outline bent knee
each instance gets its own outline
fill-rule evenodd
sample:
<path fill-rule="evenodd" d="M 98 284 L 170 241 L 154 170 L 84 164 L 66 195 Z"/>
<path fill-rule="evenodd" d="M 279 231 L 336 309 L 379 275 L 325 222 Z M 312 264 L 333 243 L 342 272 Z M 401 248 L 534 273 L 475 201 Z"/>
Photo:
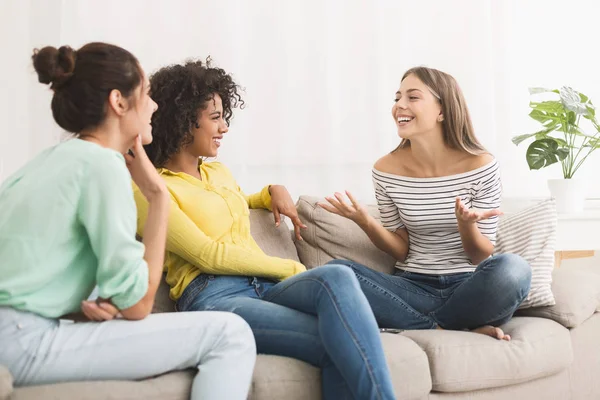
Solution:
<path fill-rule="evenodd" d="M 514 285 L 524 288 L 529 288 L 531 280 L 532 273 L 530 264 L 525 259 L 519 255 L 510 253 L 506 253 L 497 255 L 496 254 L 498 264 L 502 272 L 503 278 L 507 279 Z"/>
<path fill-rule="evenodd" d="M 241 317 L 235 314 L 227 312 L 215 312 L 215 314 L 219 314 L 219 318 L 222 324 L 222 334 L 226 340 L 224 343 L 242 345 L 249 351 L 254 352 L 256 351 L 256 347 L 254 335 L 248 323 Z"/>
<path fill-rule="evenodd" d="M 351 263 L 349 264 L 328 264 L 324 266 L 311 270 L 315 277 L 324 282 L 348 283 L 352 284 L 354 283 L 358 284 L 358 282 L 353 268 L 353 264 Z"/>
<path fill-rule="evenodd" d="M 349 260 L 341 259 L 333 259 L 328 262 L 324 265 L 342 265 L 350 267 L 352 267 L 355 263 Z"/>

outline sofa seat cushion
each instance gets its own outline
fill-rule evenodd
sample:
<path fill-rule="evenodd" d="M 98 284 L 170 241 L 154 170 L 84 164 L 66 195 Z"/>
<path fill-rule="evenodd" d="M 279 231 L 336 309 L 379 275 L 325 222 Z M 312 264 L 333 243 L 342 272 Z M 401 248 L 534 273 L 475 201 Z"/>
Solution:
<path fill-rule="evenodd" d="M 398 399 L 418 399 L 426 397 L 432 389 L 432 383 L 428 357 L 424 351 L 412 340 L 400 334 L 384 333 L 381 336 L 386 359 L 392 379 L 395 393 Z"/>
<path fill-rule="evenodd" d="M 50 400 L 76 399 L 81 400 L 129 400 L 133 399 L 156 400 L 189 400 L 193 374 L 192 370 L 188 370 L 169 373 L 153 378 L 140 381 L 100 381 L 70 382 L 57 384 L 33 386 L 16 388 L 10 400 L 35 400 L 39 399 Z"/>
<path fill-rule="evenodd" d="M 350 260 L 367 266 L 375 270 L 388 273 L 392 273 L 395 269 L 395 262 L 394 258 L 375 247 L 364 232 L 353 222 L 345 218 L 329 212 L 318 206 L 317 202 L 326 202 L 321 198 L 306 196 L 300 196 L 297 206 L 299 217 L 307 227 L 302 233 L 304 241 L 297 241 L 296 245 L 301 262 L 308 268 L 312 268 L 326 264 L 330 260 L 338 258 Z M 366 206 L 369 213 L 379 220 L 379 213 L 375 205 Z"/>
<path fill-rule="evenodd" d="M 13 390 L 13 379 L 11 374 L 9 370 L 4 366 L 0 364 L 0 400 L 8 399 Z"/>
<path fill-rule="evenodd" d="M 567 266 L 553 270 L 552 287 L 552 292 L 554 293 L 555 305 L 542 307 L 536 307 L 517 311 L 518 315 L 538 317 L 551 319 L 559 323 L 568 328 L 573 328 L 581 324 L 593 315 L 596 311 L 600 311 L 600 265 L 591 265 L 587 266 Z"/>
<path fill-rule="evenodd" d="M 301 361 L 285 357 L 266 355 L 259 355 L 255 369 L 251 392 L 249 398 L 256 400 L 277 400 L 281 399 L 292 400 L 311 399 L 316 400 L 321 399 L 321 374 L 319 369 Z M 383 345 L 397 398 L 408 399 L 422 398 L 428 395 L 432 386 L 427 356 L 419 346 L 412 340 L 401 335 L 385 333 L 381 335 Z"/>
<path fill-rule="evenodd" d="M 552 375 L 569 367 L 573 359 L 573 355 L 569 331 L 559 324 L 548 319 L 525 317 L 515 317 L 501 328 L 513 338 L 510 342 L 497 340 L 487 336 L 470 332 L 433 330 L 419 331 L 405 331 L 402 335 L 412 339 L 427 353 L 432 377 L 433 390 L 441 392 L 462 392 L 504 386 L 521 383 Z"/>

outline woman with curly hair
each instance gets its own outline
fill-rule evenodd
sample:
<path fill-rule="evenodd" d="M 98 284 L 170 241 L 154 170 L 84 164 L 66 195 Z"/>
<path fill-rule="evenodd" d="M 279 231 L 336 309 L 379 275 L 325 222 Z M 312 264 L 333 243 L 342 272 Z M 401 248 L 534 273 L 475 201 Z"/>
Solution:
<path fill-rule="evenodd" d="M 202 157 L 215 157 L 226 133 L 235 108 L 243 104 L 237 85 L 224 70 L 198 61 L 162 68 L 151 77 L 151 94 L 159 107 L 152 119 L 154 141 L 146 147 L 147 153 L 165 181 L 171 197 L 170 219 L 167 236 L 166 270 L 171 297 L 175 300 L 179 311 L 214 310 L 234 312 L 246 320 L 254 332 L 258 352 L 295 358 L 322 368 L 322 391 L 324 399 L 395 399 L 377 324 L 369 305 L 352 270 L 342 265 L 331 265 L 306 271 L 305 266 L 293 260 L 268 256 L 259 247 L 250 234 L 249 208 L 272 209 L 277 225 L 281 214 L 290 217 L 299 241 L 302 224 L 286 187 L 278 185 L 265 186 L 259 193 L 248 195 L 244 194 L 227 168 L 219 162 L 202 162 Z M 138 233 L 142 233 L 147 222 L 148 203 L 139 190 L 134 191 L 139 213 Z"/>

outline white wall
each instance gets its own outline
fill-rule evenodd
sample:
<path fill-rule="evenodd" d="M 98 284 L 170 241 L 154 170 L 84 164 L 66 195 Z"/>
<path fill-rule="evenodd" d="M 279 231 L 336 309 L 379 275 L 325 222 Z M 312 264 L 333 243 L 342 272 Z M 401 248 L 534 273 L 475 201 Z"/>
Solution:
<path fill-rule="evenodd" d="M 0 65 L 1 88 L 0 181 L 41 150 L 57 141 L 60 132 L 54 125 L 49 107 L 50 91 L 36 81 L 29 59 L 32 47 L 67 44 L 76 47 L 93 40 L 111 41 L 133 51 L 149 73 L 164 64 L 211 55 L 216 64 L 231 72 L 246 91 L 247 109 L 237 112 L 219 158 L 230 166 L 244 190 L 251 192 L 268 183 L 285 183 L 295 197 L 301 194 L 324 195 L 347 188 L 366 201 L 373 201 L 369 169 L 375 160 L 398 144 L 394 124 L 389 113 L 402 73 L 414 65 L 427 65 L 454 74 L 464 91 L 480 139 L 502 162 L 505 196 L 547 196 L 545 179 L 560 176 L 560 166 L 540 171 L 528 171 L 524 156 L 526 146 L 516 148 L 509 138 L 538 128 L 528 117 L 528 86 L 571 86 L 586 93 L 600 105 L 600 63 L 597 59 L 600 34 L 596 24 L 600 9 L 595 0 L 535 0 L 371 1 L 286 1 L 282 0 L 150 1 L 5 0 L 0 3 L 0 20 L 3 61 Z M 600 165 L 600 152 L 582 167 L 580 175 L 590 179 L 591 196 L 600 197 L 600 185 L 594 174 Z"/>

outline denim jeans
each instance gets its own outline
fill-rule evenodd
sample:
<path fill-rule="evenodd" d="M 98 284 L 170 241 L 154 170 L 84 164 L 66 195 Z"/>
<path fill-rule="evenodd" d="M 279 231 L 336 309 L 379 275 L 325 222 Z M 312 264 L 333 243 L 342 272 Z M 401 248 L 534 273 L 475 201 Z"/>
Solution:
<path fill-rule="evenodd" d="M 438 326 L 442 328 L 455 330 L 472 329 L 485 325 L 500 326 L 508 321 L 529 292 L 531 279 L 531 268 L 522 257 L 512 254 L 501 254 L 489 258 L 480 263 L 474 272 L 442 275 L 419 274 L 400 270 L 393 275 L 378 272 L 360 264 L 345 260 L 334 260 L 330 263 L 346 265 L 354 271 L 371 306 L 380 327 L 403 329 L 432 329 Z"/>
<path fill-rule="evenodd" d="M 29 312 L 19 311 L 9 307 L 0 307 L 0 364 L 6 365 L 14 377 L 16 386 L 37 385 L 73 381 L 112 380 L 134 380 L 148 378 L 171 371 L 192 368 L 198 369 L 192 384 L 191 400 L 245 400 L 248 396 L 256 355 L 256 350 L 251 330 L 245 322 L 234 314 L 217 312 L 153 314 L 140 321 L 115 320 L 104 322 L 74 323 L 70 321 L 45 318 Z"/>
<path fill-rule="evenodd" d="M 179 311 L 210 310 L 234 312 L 246 320 L 254 333 L 258 353 L 286 356 L 307 362 L 322 369 L 322 391 L 324 399 L 395 399 L 391 379 L 383 351 L 379 330 L 368 302 L 351 270 L 342 265 L 329 265 L 304 272 L 278 283 L 262 278 L 238 276 L 200 275 L 190 283 L 176 304 Z"/>

